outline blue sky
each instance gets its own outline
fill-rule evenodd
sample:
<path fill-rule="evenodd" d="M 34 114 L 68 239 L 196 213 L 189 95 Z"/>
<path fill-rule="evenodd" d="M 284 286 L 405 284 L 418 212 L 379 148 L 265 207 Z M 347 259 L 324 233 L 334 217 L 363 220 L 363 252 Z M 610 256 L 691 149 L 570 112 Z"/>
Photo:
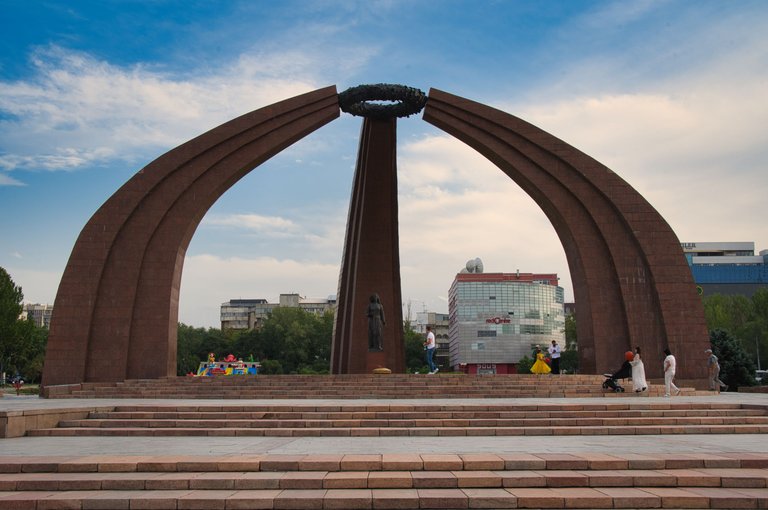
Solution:
<path fill-rule="evenodd" d="M 52 303 L 75 238 L 95 210 L 134 173 L 171 148 L 238 115 L 322 86 L 335 85 L 339 91 L 364 83 L 400 83 L 427 91 L 433 87 L 488 104 L 530 121 L 609 166 L 645 196 L 669 222 L 681 241 L 755 241 L 757 250 L 768 248 L 766 213 L 768 145 L 768 2 L 758 1 L 352 1 L 79 1 L 0 0 L 0 249 L 0 263 L 22 287 L 27 302 Z M 259 167 L 229 190 L 205 216 L 187 252 L 180 299 L 180 321 L 197 326 L 218 326 L 219 304 L 232 298 L 277 298 L 281 291 L 322 298 L 335 293 L 361 119 L 344 115 Z M 565 255 L 552 227 L 534 202 L 496 168 L 459 142 L 422 121 L 419 115 L 398 122 L 400 229 L 403 297 L 415 310 L 447 311 L 446 294 L 456 272 L 470 259 L 480 256 L 487 271 L 558 272 L 567 297 L 573 296 Z"/>

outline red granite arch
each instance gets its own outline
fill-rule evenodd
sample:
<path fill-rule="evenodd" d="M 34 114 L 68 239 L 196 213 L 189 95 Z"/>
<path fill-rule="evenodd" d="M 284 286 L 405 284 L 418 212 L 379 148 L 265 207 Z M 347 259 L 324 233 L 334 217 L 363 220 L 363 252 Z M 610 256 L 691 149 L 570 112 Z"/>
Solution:
<path fill-rule="evenodd" d="M 613 372 L 623 359 L 622 352 L 641 344 L 647 354 L 646 371 L 650 377 L 661 377 L 661 361 L 655 359 L 667 346 L 678 356 L 677 377 L 688 379 L 705 379 L 704 351 L 708 343 L 708 335 L 701 302 L 677 237 L 663 218 L 639 193 L 607 167 L 550 134 L 510 114 L 442 91 L 431 89 L 423 118 L 471 146 L 495 164 L 535 200 L 551 221 L 564 247 L 572 278 L 577 306 L 577 325 L 581 368 L 584 373 Z"/>
<path fill-rule="evenodd" d="M 120 381 L 131 378 L 156 378 L 176 375 L 176 335 L 179 289 L 185 252 L 194 232 L 205 213 L 221 195 L 248 172 L 299 139 L 338 117 L 340 113 L 335 85 L 279 102 L 241 116 L 187 142 L 163 155 L 138 172 L 105 202 L 84 227 L 74 247 L 61 281 L 55 302 L 43 374 L 43 385 L 106 381 Z"/>
<path fill-rule="evenodd" d="M 203 215 L 221 195 L 248 172 L 299 139 L 339 116 L 338 98 L 334 85 L 265 107 L 228 122 L 164 154 L 132 177 L 91 217 L 78 238 L 61 281 L 54 308 L 43 374 L 43 385 L 175 376 L 179 286 L 186 249 Z M 643 345 L 651 354 L 669 347 L 679 355 L 678 374 L 683 379 L 704 379 L 703 351 L 708 340 L 703 310 L 677 238 L 662 217 L 634 189 L 602 164 L 540 129 L 500 110 L 432 89 L 423 118 L 475 148 L 520 185 L 546 213 L 565 247 L 578 305 L 577 325 L 583 372 L 611 371 L 630 345 Z M 647 363 L 650 377 L 660 376 L 660 363 Z"/>

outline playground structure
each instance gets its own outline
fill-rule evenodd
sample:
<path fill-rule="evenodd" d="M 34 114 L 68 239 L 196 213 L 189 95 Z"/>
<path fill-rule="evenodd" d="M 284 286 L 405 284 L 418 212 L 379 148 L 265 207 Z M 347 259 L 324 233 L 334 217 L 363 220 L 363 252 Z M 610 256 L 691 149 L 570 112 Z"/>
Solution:
<path fill-rule="evenodd" d="M 216 361 L 213 353 L 209 353 L 208 360 L 200 363 L 197 372 L 193 376 L 216 376 L 221 375 L 225 376 L 236 375 L 257 375 L 261 365 L 259 362 L 251 360 L 245 362 L 241 359 L 236 359 L 231 353 L 222 360 Z"/>

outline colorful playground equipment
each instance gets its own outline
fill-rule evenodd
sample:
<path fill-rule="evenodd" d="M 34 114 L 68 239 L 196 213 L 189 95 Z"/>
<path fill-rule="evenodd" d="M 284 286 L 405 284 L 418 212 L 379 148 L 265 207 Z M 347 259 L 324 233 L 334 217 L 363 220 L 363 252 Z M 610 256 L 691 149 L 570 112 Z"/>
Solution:
<path fill-rule="evenodd" d="M 259 362 L 251 360 L 245 362 L 241 359 L 237 359 L 231 354 L 217 362 L 213 353 L 209 353 L 208 360 L 200 363 L 198 370 L 195 376 L 236 375 L 244 375 L 249 374 L 256 375 L 261 366 Z"/>

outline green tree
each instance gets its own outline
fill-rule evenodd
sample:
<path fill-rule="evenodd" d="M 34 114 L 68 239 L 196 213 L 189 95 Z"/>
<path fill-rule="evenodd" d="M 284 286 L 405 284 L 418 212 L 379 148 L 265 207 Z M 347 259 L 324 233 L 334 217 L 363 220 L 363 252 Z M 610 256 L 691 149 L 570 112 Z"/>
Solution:
<path fill-rule="evenodd" d="M 757 364 L 759 355 L 761 368 L 768 365 L 768 289 L 763 288 L 754 293 L 751 299 L 741 296 L 723 295 L 715 294 L 704 298 L 703 302 L 708 329 L 712 332 L 718 329 L 727 331 L 734 337 L 739 340 L 742 346 Z"/>
<path fill-rule="evenodd" d="M 33 383 L 40 382 L 42 375 L 42 371 L 48 335 L 48 329 L 36 326 L 32 320 L 23 320 L 18 323 L 19 354 L 17 358 L 16 369 L 23 377 L 26 382 Z"/>
<path fill-rule="evenodd" d="M 578 352 L 574 349 L 568 349 L 561 352 L 560 366 L 561 372 L 574 373 L 578 372 L 579 365 L 579 361 Z"/>
<path fill-rule="evenodd" d="M 570 313 L 565 318 L 565 326 L 564 328 L 566 349 L 561 352 L 560 366 L 561 372 L 577 373 L 579 366 L 579 358 L 577 348 L 578 343 L 577 336 L 576 314 Z"/>
<path fill-rule="evenodd" d="M 748 320 L 739 334 L 742 339 L 746 349 L 753 355 L 753 359 L 757 362 L 759 356 L 759 364 L 762 369 L 768 368 L 768 288 L 761 288 L 752 295 L 751 302 L 751 314 Z"/>
<path fill-rule="evenodd" d="M 267 375 L 274 374 L 283 374 L 283 369 L 281 363 L 277 360 L 263 360 L 261 363 L 260 373 L 267 374 Z"/>
<path fill-rule="evenodd" d="M 41 378 L 42 364 L 47 338 L 47 330 L 37 327 L 31 320 L 23 320 L 19 318 L 22 311 L 23 293 L 21 287 L 16 285 L 9 274 L 4 268 L 0 267 L 0 372 L 5 372 L 10 375 L 20 374 L 28 382 L 36 382 Z"/>
<path fill-rule="evenodd" d="M 328 373 L 330 366 L 330 354 L 333 325 L 333 313 L 329 312 L 321 316 L 296 308 L 278 308 L 264 321 L 262 327 L 257 330 L 240 331 L 197 328 L 180 323 L 178 327 L 177 346 L 177 375 L 183 375 L 190 372 L 196 372 L 200 362 L 205 361 L 211 351 L 218 360 L 231 353 L 237 358 L 247 360 L 252 356 L 262 364 L 261 373 Z"/>
<path fill-rule="evenodd" d="M 516 367 L 517 373 L 522 374 L 530 374 L 531 372 L 530 370 L 534 363 L 534 359 L 532 359 L 527 356 L 523 356 L 522 358 L 518 360 Z"/>
<path fill-rule="evenodd" d="M 738 340 L 730 335 L 726 330 L 716 329 L 709 333 L 713 352 L 718 358 L 721 369 L 720 374 L 720 378 L 734 390 L 741 386 L 753 386 L 757 384 L 754 377 L 755 371 L 755 366 L 751 358 Z"/>
<path fill-rule="evenodd" d="M 406 371 L 410 373 L 424 373 L 428 372 L 426 361 L 426 353 L 424 350 L 425 335 L 417 332 L 412 328 L 410 321 L 405 320 L 403 326 L 404 353 L 405 357 Z"/>
<path fill-rule="evenodd" d="M 708 329 L 710 330 L 720 329 L 729 331 L 734 333 L 740 330 L 749 320 L 752 313 L 752 305 L 751 300 L 741 295 L 728 295 L 714 294 L 704 298 L 703 302 Z"/>
<path fill-rule="evenodd" d="M 196 328 L 179 322 L 177 333 L 177 375 L 184 375 L 191 372 L 196 373 L 200 362 L 206 361 L 210 352 L 214 353 L 217 359 L 221 358 L 230 353 L 234 344 L 233 340 L 227 333 L 215 328 Z"/>
<path fill-rule="evenodd" d="M 577 343 L 577 338 L 576 319 L 574 313 L 569 313 L 565 318 L 565 325 L 564 329 L 566 346 L 568 349 L 572 345 Z"/>
<path fill-rule="evenodd" d="M 255 350 L 263 355 L 261 359 L 274 359 L 279 361 L 285 373 L 328 373 L 330 366 L 330 356 L 333 322 L 333 315 L 328 313 L 321 316 L 296 308 L 277 308 L 267 318 L 258 334 L 251 337 L 256 341 L 256 345 L 242 344 L 250 349 L 247 355 Z"/>
<path fill-rule="evenodd" d="M 21 287 L 15 284 L 5 269 L 0 266 L 0 371 L 10 371 L 12 363 L 14 368 L 17 361 L 17 348 L 18 320 L 22 310 L 23 293 Z"/>

